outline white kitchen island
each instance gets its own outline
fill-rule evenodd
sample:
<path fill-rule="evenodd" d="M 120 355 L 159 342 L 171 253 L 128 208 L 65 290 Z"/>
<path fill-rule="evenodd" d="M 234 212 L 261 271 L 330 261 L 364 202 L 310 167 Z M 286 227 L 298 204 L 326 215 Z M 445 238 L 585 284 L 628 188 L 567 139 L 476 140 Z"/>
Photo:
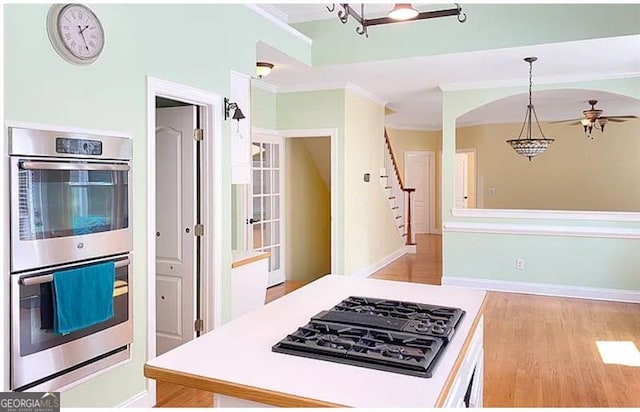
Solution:
<path fill-rule="evenodd" d="M 461 406 L 474 370 L 473 384 L 467 397 L 471 406 L 482 406 L 482 314 L 485 298 L 485 291 L 471 289 L 329 275 L 232 321 L 217 329 L 147 362 L 144 371 L 146 377 L 215 393 L 216 406 L 235 406 L 388 407 L 416 407 Z M 456 328 L 456 332 L 439 359 L 432 378 L 425 378 L 273 352 L 272 346 L 307 322 L 320 311 L 329 309 L 349 296 L 358 296 L 409 301 L 462 308 L 466 312 Z"/>

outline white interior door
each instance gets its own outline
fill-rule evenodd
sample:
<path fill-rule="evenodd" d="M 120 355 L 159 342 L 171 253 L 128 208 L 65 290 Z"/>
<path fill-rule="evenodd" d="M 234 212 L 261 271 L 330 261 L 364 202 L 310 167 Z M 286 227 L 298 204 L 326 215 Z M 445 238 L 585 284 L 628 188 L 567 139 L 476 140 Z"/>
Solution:
<path fill-rule="evenodd" d="M 467 153 L 456 153 L 456 174 L 455 197 L 455 208 L 468 208 L 468 160 Z"/>
<path fill-rule="evenodd" d="M 431 170 L 432 155 L 428 152 L 405 152 L 405 186 L 416 189 L 411 198 L 411 203 L 412 209 L 411 213 L 412 219 L 412 228 L 414 233 L 430 233 L 430 227 L 431 204 L 430 199 L 430 182 L 432 181 Z"/>
<path fill-rule="evenodd" d="M 285 281 L 284 264 L 284 237 L 284 144 L 281 136 L 259 135 L 253 135 L 252 146 L 252 193 L 249 198 L 247 227 L 248 231 L 247 236 L 249 248 L 253 250 L 270 252 L 268 286 L 276 285 Z"/>
<path fill-rule="evenodd" d="M 195 143 L 193 135 L 196 124 L 196 106 L 182 106 L 156 109 L 156 261 L 156 337 L 157 341 L 156 354 L 161 354 L 194 338 L 195 306 L 195 241 L 194 226 L 196 222 L 195 197 Z"/>

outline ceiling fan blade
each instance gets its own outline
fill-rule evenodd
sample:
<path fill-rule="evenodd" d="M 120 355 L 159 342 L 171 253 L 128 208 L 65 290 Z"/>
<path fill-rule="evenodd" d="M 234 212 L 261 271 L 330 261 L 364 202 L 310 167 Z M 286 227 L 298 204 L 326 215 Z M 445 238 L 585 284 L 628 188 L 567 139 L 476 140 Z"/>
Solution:
<path fill-rule="evenodd" d="M 637 116 L 633 115 L 625 115 L 621 116 L 610 116 L 612 117 L 605 116 L 603 117 L 609 120 L 616 119 L 629 119 L 638 118 Z"/>
<path fill-rule="evenodd" d="M 563 123 L 572 122 L 580 122 L 580 119 L 570 119 L 566 120 L 552 121 L 548 122 L 551 124 Z"/>
<path fill-rule="evenodd" d="M 627 121 L 627 119 L 611 118 L 607 118 L 607 121 L 610 122 L 623 122 Z"/>

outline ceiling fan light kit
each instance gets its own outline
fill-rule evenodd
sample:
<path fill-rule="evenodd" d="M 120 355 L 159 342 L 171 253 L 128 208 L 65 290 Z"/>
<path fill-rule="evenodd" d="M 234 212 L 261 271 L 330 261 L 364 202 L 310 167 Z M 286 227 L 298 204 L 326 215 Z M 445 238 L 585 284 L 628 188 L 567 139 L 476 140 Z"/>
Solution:
<path fill-rule="evenodd" d="M 462 7 L 456 3 L 455 8 L 421 12 L 418 12 L 411 4 L 401 3 L 394 4 L 394 6 L 385 17 L 369 19 L 365 18 L 364 3 L 360 3 L 360 11 L 358 12 L 347 3 L 334 3 L 326 9 L 332 13 L 340 6 L 337 15 L 342 24 L 346 24 L 349 20 L 350 16 L 360 24 L 356 28 L 356 32 L 361 35 L 368 37 L 368 27 L 371 26 L 398 23 L 408 21 L 421 20 L 452 16 L 457 16 L 459 22 L 464 23 L 467 19 L 466 14 L 462 12 Z"/>
<path fill-rule="evenodd" d="M 638 117 L 634 115 L 612 116 L 602 116 L 603 110 L 601 109 L 596 109 L 595 106 L 599 101 L 595 99 L 592 99 L 587 102 L 592 107 L 582 112 L 584 117 L 580 119 L 565 120 L 550 122 L 553 123 L 563 123 L 570 122 L 571 125 L 582 125 L 585 134 L 588 138 L 593 139 L 593 131 L 599 129 L 601 133 L 604 133 L 605 126 L 610 122 L 617 123 L 627 121 Z"/>
<path fill-rule="evenodd" d="M 524 121 L 518 138 L 507 140 L 507 143 L 520 155 L 528 157 L 530 162 L 533 157 L 543 154 L 549 146 L 554 142 L 554 139 L 545 137 L 538 120 L 532 101 L 532 65 L 537 59 L 537 57 L 527 57 L 523 59 L 529 64 L 529 101 Z M 531 138 L 532 128 L 532 117 L 534 117 L 542 138 Z M 522 134 L 526 127 L 526 138 L 522 138 Z"/>

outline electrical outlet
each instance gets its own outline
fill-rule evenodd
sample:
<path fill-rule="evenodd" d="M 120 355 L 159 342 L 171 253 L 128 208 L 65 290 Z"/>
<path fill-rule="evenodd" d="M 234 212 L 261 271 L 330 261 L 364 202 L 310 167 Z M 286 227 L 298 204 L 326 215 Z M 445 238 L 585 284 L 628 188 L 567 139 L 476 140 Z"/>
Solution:
<path fill-rule="evenodd" d="M 521 258 L 517 259 L 516 260 L 516 269 L 519 270 L 524 270 L 525 266 L 525 264 L 524 259 L 519 259 Z"/>

